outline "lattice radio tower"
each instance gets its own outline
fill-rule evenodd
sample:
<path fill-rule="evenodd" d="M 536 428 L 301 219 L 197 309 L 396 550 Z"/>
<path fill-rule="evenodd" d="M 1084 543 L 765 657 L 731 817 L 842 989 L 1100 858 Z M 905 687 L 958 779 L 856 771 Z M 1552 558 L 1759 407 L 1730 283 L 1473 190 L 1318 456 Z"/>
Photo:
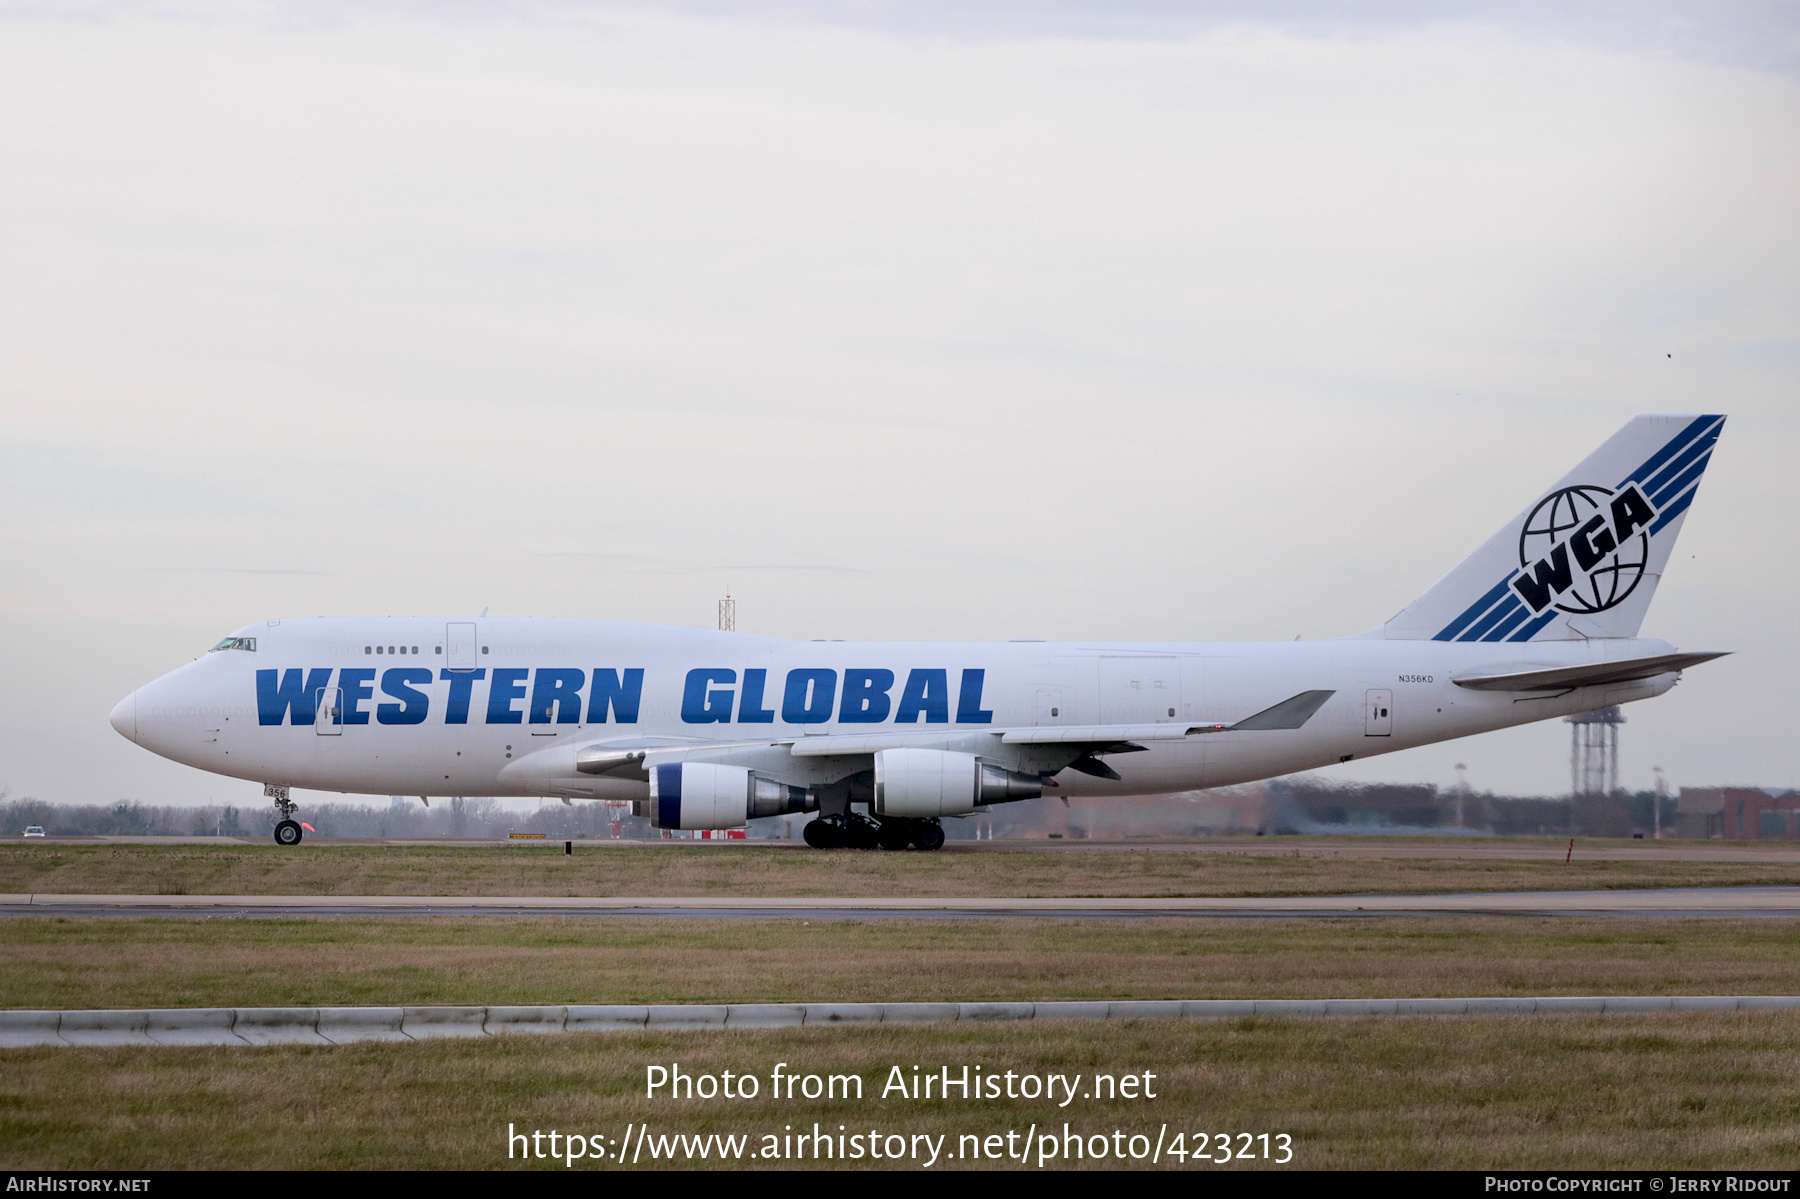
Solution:
<path fill-rule="evenodd" d="M 735 599 L 729 594 L 718 601 L 718 630 L 723 631 L 736 631 L 736 606 Z"/>
<path fill-rule="evenodd" d="M 1618 726 L 1626 721 L 1617 705 L 1565 717 L 1572 728 L 1572 743 L 1570 765 L 1573 794 L 1609 794 L 1619 788 L 1619 741 Z"/>

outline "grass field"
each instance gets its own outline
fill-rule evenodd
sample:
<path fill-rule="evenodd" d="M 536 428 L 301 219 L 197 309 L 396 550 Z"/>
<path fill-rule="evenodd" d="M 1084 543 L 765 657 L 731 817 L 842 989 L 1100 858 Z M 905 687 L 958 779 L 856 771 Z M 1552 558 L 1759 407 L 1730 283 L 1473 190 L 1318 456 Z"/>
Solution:
<path fill-rule="evenodd" d="M 1543 994 L 1800 994 L 1800 923 L 1768 920 L 1480 919 L 1395 918 L 1352 921 L 1047 920 L 967 921 L 725 921 L 626 919 L 91 920 L 22 918 L 0 921 L 0 1008 L 687 1002 L 1399 997 Z"/>
<path fill-rule="evenodd" d="M 1263 853 L 1197 854 L 1149 849 L 1107 853 L 895 854 L 712 847 L 584 850 L 570 857 L 536 848 L 301 846 L 0 845 L 0 893 L 109 894 L 234 894 L 753 897 L 757 896 L 1094 897 L 1255 896 L 1800 884 L 1800 864 L 1648 861 L 1553 861 L 1341 857 L 1281 850 L 1277 842 Z"/>
<path fill-rule="evenodd" d="M 1800 1150 L 1800 1012 L 1647 1016 L 1005 1024 L 556 1036 L 329 1047 L 0 1049 L 0 1167 L 22 1169 L 401 1167 L 507 1168 L 505 1126 L 617 1137 L 646 1120 L 653 1135 L 751 1134 L 750 1151 L 791 1127 L 938 1136 L 953 1156 L 966 1136 L 1023 1135 L 1034 1123 L 1092 1134 L 1288 1133 L 1299 1168 L 1789 1168 Z M 99 1007 L 1493 995 L 1800 993 L 1800 921 L 1579 918 L 1379 918 L 1364 920 L 671 920 L 608 918 L 165 919 L 24 917 L 0 921 L 0 1007 Z M 1237 894 L 1793 882 L 1783 867 L 1745 864 L 1384 860 L 1128 853 L 1047 855 L 716 854 L 703 848 L 561 856 L 527 852 L 339 847 L 298 854 L 256 847 L 34 847 L 0 850 L 8 890 L 532 894 Z M 1156 1100 L 913 1100 L 879 1095 L 890 1067 L 970 1066 L 1035 1074 L 1156 1073 Z M 691 1073 L 794 1071 L 861 1075 L 862 1101 L 645 1099 L 645 1067 L 675 1061 Z M 1165 1162 L 1176 1169 L 1250 1168 L 1261 1163 Z M 932 1168 L 1024 1166 L 947 1158 Z M 812 1166 L 812 1161 L 743 1159 L 738 1165 Z"/>
<path fill-rule="evenodd" d="M 616 1143 L 629 1123 L 648 1123 L 651 1135 L 751 1133 L 750 1150 L 786 1129 L 945 1135 L 944 1150 L 954 1155 L 963 1135 L 994 1136 L 1069 1125 L 1079 1133 L 1175 1133 L 1288 1133 L 1298 1168 L 1792 1168 L 1800 1147 L 1800 1014 L 1651 1016 L 1073 1023 L 580 1035 L 318 1048 L 0 1050 L 0 1165 L 16 1169 L 278 1168 L 568 1168 L 561 1162 L 507 1160 L 507 1128 L 599 1134 Z M 1154 1073 L 1155 1100 L 916 1100 L 879 1096 L 889 1069 L 967 1065 L 1026 1074 Z M 755 1100 L 645 1098 L 646 1066 L 674 1061 L 691 1074 L 805 1072 L 861 1075 L 862 1100 L 773 1100 L 765 1082 Z M 1164 1157 L 1163 1168 L 1247 1168 L 1259 1163 L 1184 1163 Z M 807 1166 L 811 1161 L 743 1161 L 742 1166 Z M 949 1158 L 934 1169 L 991 1164 Z M 574 1169 L 612 1169 L 612 1162 L 575 1162 Z M 919 1169 L 916 1162 L 850 1163 Z M 645 1152 L 639 1167 L 667 1164 Z"/>

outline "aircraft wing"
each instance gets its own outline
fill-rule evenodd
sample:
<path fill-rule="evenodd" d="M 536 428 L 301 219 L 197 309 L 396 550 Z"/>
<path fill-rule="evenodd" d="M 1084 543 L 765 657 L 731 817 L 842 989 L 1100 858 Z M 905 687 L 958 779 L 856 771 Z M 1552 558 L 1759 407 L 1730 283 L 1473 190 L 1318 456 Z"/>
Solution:
<path fill-rule="evenodd" d="M 1300 693 L 1271 707 L 1231 724 L 1217 723 L 1170 723 L 1139 725 L 1040 727 L 1007 730 L 1001 739 L 1008 743 L 1045 744 L 1063 743 L 1090 744 L 1120 741 L 1160 740 L 1178 740 L 1187 736 L 1232 731 L 1263 731 L 1299 729 L 1336 693 L 1330 690 L 1314 690 Z"/>
<path fill-rule="evenodd" d="M 660 737 L 614 740 L 584 745 L 573 750 L 574 770 L 583 775 L 642 780 L 648 778 L 648 768 L 659 760 L 705 761 L 714 755 L 769 748 L 785 748 L 792 757 L 855 757 L 898 748 L 952 748 L 979 753 L 981 739 L 996 738 L 1007 744 L 1064 745 L 1078 753 L 1073 769 L 1110 778 L 1119 777 L 1096 760 L 1096 755 L 1144 750 L 1141 742 L 1181 740 L 1190 736 L 1223 732 L 1291 730 L 1301 728 L 1336 692 L 1329 690 L 1306 691 L 1231 724 L 1182 722 L 1077 726 L 1046 726 L 1025 728 L 885 731 L 877 733 L 827 734 L 790 738 L 717 740 Z"/>
<path fill-rule="evenodd" d="M 1563 691 L 1581 687 L 1642 680 L 1725 656 L 1726 652 L 1695 652 L 1667 654 L 1566 667 L 1521 669 L 1453 677 L 1451 681 L 1464 688 L 1486 691 Z"/>
<path fill-rule="evenodd" d="M 786 742 L 795 756 L 836 756 L 874 753 L 884 749 L 906 746 L 931 747 L 950 739 L 963 739 L 973 735 L 998 735 L 1005 744 L 1113 745 L 1132 742 L 1181 740 L 1189 736 L 1230 731 L 1254 731 L 1300 729 L 1336 692 L 1328 690 L 1305 691 L 1233 724 L 1181 722 L 1077 726 L 1040 726 L 1005 729 L 961 729 L 942 732 L 915 731 L 809 736 Z"/>

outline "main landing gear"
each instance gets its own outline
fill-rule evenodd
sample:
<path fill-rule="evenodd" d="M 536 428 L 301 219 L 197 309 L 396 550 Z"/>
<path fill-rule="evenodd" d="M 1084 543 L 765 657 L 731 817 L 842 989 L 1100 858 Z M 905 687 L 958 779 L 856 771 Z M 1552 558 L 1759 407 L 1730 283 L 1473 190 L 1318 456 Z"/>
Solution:
<path fill-rule="evenodd" d="M 282 818 L 274 827 L 274 839 L 279 846 L 294 846 L 301 842 L 303 835 L 302 826 L 292 818 L 298 807 L 289 799 L 289 788 L 284 786 L 266 785 L 264 795 L 274 800 L 276 808 Z"/>
<path fill-rule="evenodd" d="M 850 848 L 898 851 L 913 848 L 923 851 L 934 851 L 941 848 L 945 840 L 944 830 L 936 819 L 911 819 L 890 817 L 875 819 L 854 814 L 843 816 L 822 816 L 804 826 L 804 839 L 810 847 L 818 849 Z"/>

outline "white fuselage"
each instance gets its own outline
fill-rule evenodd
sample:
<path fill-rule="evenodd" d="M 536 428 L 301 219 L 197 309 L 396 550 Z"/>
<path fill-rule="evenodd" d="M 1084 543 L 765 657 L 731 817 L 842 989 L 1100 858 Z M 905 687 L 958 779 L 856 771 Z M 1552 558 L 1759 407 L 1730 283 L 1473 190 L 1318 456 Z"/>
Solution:
<path fill-rule="evenodd" d="M 1460 688 L 1453 676 L 1588 664 L 1669 651 L 1663 642 L 1632 639 L 1517 644 L 1360 638 L 1276 643 L 922 643 L 794 641 L 683 628 L 576 619 L 314 619 L 269 621 L 238 631 L 257 648 L 213 651 L 133 693 L 113 713 L 115 728 L 157 754 L 207 771 L 273 785 L 353 793 L 643 799 L 647 783 L 577 772 L 576 751 L 600 744 L 663 746 L 662 753 L 736 762 L 797 786 L 826 786 L 868 768 L 868 746 L 912 742 L 949 746 L 1024 771 L 1062 768 L 1040 746 L 1001 743 L 1004 729 L 1235 722 L 1301 692 L 1327 690 L 1334 694 L 1301 728 L 1145 740 L 1146 750 L 1108 756 L 1118 781 L 1064 769 L 1055 777 L 1063 795 L 1115 795 L 1172 792 L 1245 782 L 1659 695 L 1677 676 L 1530 696 Z M 833 753 L 794 752 L 821 735 Z"/>

